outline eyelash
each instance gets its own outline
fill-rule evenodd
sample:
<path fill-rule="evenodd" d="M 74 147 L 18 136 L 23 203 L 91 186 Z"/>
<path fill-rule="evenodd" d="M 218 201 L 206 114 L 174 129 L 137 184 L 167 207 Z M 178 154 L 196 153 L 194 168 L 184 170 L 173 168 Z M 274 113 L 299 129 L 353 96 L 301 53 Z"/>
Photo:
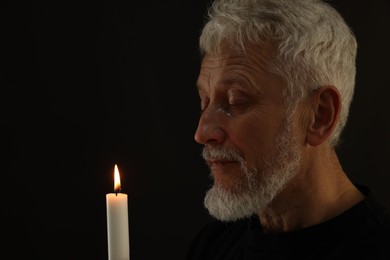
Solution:
<path fill-rule="evenodd" d="M 246 102 L 242 101 L 245 103 L 240 102 L 241 98 L 239 97 L 234 97 L 228 95 L 230 94 L 227 94 L 221 101 L 218 109 L 228 114 L 231 114 L 240 109 L 244 106 Z M 201 103 L 201 109 L 200 114 L 202 114 L 207 108 L 210 101 L 208 97 L 200 97 Z"/>
<path fill-rule="evenodd" d="M 228 101 L 223 103 L 219 106 L 218 110 L 223 112 L 227 114 L 228 115 L 232 115 L 235 111 L 237 109 L 241 106 L 239 105 L 230 104 Z M 201 105 L 201 109 L 200 114 L 201 116 L 207 108 L 208 105 Z"/>
<path fill-rule="evenodd" d="M 226 113 L 231 114 L 233 113 L 240 108 L 241 105 L 237 104 L 233 104 L 228 101 L 224 107 L 223 108 Z"/>

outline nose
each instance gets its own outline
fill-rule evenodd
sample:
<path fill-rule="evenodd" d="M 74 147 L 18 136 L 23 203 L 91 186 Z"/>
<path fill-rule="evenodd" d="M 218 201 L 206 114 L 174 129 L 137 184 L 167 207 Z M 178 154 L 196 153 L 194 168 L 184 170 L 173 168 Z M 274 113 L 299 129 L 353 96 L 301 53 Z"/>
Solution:
<path fill-rule="evenodd" d="M 226 138 L 226 133 L 223 127 L 222 120 L 223 115 L 217 111 L 211 111 L 211 109 L 206 109 L 202 114 L 199 120 L 197 129 L 194 136 L 195 141 L 199 143 L 204 145 L 209 144 L 214 144 L 214 145 L 223 143 Z"/>

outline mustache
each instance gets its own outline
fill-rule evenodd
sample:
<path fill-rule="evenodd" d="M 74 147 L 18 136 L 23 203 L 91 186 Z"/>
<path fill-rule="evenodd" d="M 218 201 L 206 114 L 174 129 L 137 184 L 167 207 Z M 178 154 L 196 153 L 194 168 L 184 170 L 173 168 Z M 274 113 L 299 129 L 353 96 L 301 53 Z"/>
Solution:
<path fill-rule="evenodd" d="M 244 160 L 242 156 L 235 150 L 231 149 L 219 148 L 203 148 L 202 153 L 202 155 L 203 159 L 207 161 L 212 160 L 226 160 L 233 161 L 244 162 Z"/>

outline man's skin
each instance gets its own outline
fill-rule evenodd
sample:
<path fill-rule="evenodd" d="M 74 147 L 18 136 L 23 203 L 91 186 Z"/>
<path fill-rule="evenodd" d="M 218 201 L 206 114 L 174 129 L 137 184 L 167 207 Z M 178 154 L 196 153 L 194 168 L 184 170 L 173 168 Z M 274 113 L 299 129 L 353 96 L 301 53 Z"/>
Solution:
<path fill-rule="evenodd" d="M 194 139 L 207 148 L 220 146 L 237 150 L 249 166 L 261 170 L 264 166 L 264 158 L 271 158 L 275 153 L 274 141 L 283 124 L 285 111 L 282 93 L 285 83 L 281 77 L 269 71 L 267 67 L 274 54 L 274 50 L 272 44 L 264 44 L 260 46 L 248 46 L 245 53 L 224 46 L 219 54 L 206 54 L 203 58 L 197 84 L 201 101 L 202 113 Z M 335 86 L 322 86 L 300 101 L 293 116 L 293 134 L 297 141 L 301 162 L 298 173 L 264 210 L 258 213 L 264 232 L 274 232 L 289 231 L 307 227 L 321 223 L 334 217 L 361 201 L 364 196 L 352 183 L 343 170 L 336 153 L 329 140 L 337 124 L 341 108 L 340 94 Z M 208 161 L 215 183 L 222 185 L 233 191 L 233 185 L 243 179 L 243 175 L 237 162 L 218 160 Z"/>

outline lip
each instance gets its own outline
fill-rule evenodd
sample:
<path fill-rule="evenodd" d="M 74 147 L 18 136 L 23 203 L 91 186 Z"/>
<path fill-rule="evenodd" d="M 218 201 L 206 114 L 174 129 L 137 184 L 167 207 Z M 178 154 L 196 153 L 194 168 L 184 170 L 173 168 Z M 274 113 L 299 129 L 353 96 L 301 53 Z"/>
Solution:
<path fill-rule="evenodd" d="M 207 163 L 208 164 L 210 168 L 214 169 L 218 168 L 222 168 L 232 164 L 237 164 L 237 162 L 235 161 L 218 160 L 208 160 Z"/>

